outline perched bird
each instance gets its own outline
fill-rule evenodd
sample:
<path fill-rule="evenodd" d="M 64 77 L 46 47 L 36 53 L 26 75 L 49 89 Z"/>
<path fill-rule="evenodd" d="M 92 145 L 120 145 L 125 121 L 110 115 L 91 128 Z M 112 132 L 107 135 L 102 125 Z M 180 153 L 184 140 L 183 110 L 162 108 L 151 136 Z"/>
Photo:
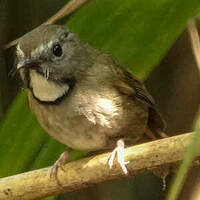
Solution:
<path fill-rule="evenodd" d="M 30 108 L 35 114 L 42 127 L 55 139 L 73 149 L 92 151 L 114 149 L 108 162 L 111 168 L 116 154 L 117 153 L 118 161 L 124 173 L 127 173 L 126 164 L 123 157 L 124 147 L 124 143 L 131 145 L 140 139 L 145 132 L 151 132 L 162 135 L 165 124 L 151 96 L 147 91 L 144 85 L 114 59 L 108 54 L 103 53 L 84 42 L 74 33 L 65 27 L 58 25 L 42 25 L 26 34 L 17 41 L 16 48 L 16 67 L 25 85 L 28 89 L 28 97 Z M 58 167 L 62 166 L 68 159 L 68 154 L 66 150 L 61 156 L 52 169 L 54 175 Z"/>

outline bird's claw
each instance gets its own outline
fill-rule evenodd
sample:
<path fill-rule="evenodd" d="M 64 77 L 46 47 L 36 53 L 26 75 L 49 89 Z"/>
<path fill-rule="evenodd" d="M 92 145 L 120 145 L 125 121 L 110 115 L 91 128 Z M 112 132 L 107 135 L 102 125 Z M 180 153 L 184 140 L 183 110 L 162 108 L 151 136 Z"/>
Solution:
<path fill-rule="evenodd" d="M 124 173 L 124 174 L 128 174 L 128 169 L 127 171 L 126 165 L 130 162 L 128 161 L 124 161 L 124 141 L 121 139 L 117 141 L 117 146 L 113 151 L 111 154 L 110 158 L 109 156 L 108 164 L 110 168 L 112 168 L 114 161 L 115 156 L 117 153 L 117 160 Z"/>
<path fill-rule="evenodd" d="M 59 168 L 64 171 L 65 171 L 63 167 L 69 160 L 69 153 L 70 152 L 66 151 L 62 153 L 59 158 L 54 164 L 51 169 L 50 174 L 50 178 L 54 178 L 56 180 L 57 184 L 61 186 L 61 184 L 59 180 L 58 179 L 58 175 L 57 177 L 58 173 L 58 168 Z"/>

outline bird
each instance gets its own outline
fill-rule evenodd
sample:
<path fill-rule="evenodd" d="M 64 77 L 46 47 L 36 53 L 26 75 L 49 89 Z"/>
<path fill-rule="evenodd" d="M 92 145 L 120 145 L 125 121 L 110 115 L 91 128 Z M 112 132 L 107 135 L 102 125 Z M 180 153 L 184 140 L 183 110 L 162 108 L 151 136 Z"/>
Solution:
<path fill-rule="evenodd" d="M 158 109 L 153 98 L 148 92 L 144 84 L 137 79 L 132 73 L 108 53 L 105 53 L 93 47 L 83 40 L 75 33 L 71 31 L 67 27 L 60 25 L 50 25 L 42 25 L 27 33 L 17 40 L 15 48 L 16 57 L 15 66 L 27 90 L 28 100 L 30 108 L 36 116 L 37 120 L 48 134 L 71 149 L 83 150 L 90 152 L 96 152 L 100 150 L 112 150 L 108 163 L 109 167 L 112 168 L 115 157 L 117 156 L 119 164 L 124 174 L 128 174 L 127 165 L 129 162 L 124 160 L 124 146 L 133 144 L 141 138 L 147 132 L 162 136 L 166 127 L 165 122 Z M 52 174 L 55 175 L 59 167 L 62 167 L 69 159 L 69 151 L 64 151 L 52 167 Z"/>

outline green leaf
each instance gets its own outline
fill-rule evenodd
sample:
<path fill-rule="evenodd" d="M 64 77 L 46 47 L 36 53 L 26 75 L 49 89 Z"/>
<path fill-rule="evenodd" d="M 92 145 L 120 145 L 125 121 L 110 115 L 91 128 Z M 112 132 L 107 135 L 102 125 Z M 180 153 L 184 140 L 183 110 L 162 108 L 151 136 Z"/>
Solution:
<path fill-rule="evenodd" d="M 35 159 L 43 146 L 47 141 L 48 137 L 40 127 L 36 121 L 35 117 L 30 111 L 27 104 L 27 99 L 24 90 L 15 100 L 12 107 L 9 111 L 5 120 L 1 122 L 0 131 L 0 176 L 6 176 L 21 172 L 27 170 Z"/>
<path fill-rule="evenodd" d="M 81 37 L 83 39 L 87 41 L 94 46 L 111 53 L 114 56 L 125 66 L 129 68 L 140 78 L 144 79 L 149 73 L 159 62 L 163 56 L 168 50 L 174 41 L 186 26 L 188 19 L 194 16 L 200 7 L 200 2 L 196 0 L 189 1 L 185 0 L 124 0 L 96 0 L 88 4 L 71 18 L 67 23 L 67 24 L 71 30 L 78 33 Z"/>

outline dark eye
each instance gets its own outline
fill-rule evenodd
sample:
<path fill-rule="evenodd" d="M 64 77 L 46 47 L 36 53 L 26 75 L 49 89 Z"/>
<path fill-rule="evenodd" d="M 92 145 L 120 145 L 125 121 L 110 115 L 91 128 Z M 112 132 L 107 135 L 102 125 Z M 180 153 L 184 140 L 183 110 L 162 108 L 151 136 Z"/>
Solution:
<path fill-rule="evenodd" d="M 60 44 L 56 44 L 54 45 L 52 51 L 53 49 L 53 54 L 57 57 L 63 56 L 62 55 L 63 51 L 62 50 L 62 46 L 61 48 Z"/>

